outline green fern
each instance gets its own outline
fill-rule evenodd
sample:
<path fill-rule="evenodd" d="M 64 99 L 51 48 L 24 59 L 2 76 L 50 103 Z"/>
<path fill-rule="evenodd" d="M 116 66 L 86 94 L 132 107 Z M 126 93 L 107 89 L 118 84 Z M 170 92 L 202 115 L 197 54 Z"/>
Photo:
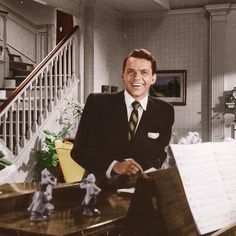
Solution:
<path fill-rule="evenodd" d="M 61 131 L 57 134 L 51 131 L 47 130 L 43 131 L 46 136 L 44 141 L 45 147 L 45 149 L 36 151 L 37 163 L 35 176 L 35 180 L 39 180 L 40 178 L 41 171 L 46 168 L 50 170 L 50 171 L 53 175 L 57 176 L 57 169 L 58 159 L 55 146 L 55 140 L 61 140 L 63 141 L 65 137 L 69 132 L 72 125 L 70 124 L 66 124 Z"/>
<path fill-rule="evenodd" d="M 12 163 L 8 160 L 4 158 L 4 155 L 2 151 L 0 151 L 0 170 L 4 169 L 5 167 L 11 165 Z"/>

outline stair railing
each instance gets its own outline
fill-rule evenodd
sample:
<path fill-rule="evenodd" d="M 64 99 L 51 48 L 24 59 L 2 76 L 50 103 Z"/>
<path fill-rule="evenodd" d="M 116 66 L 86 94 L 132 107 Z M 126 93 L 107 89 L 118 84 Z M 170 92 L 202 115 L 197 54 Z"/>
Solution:
<path fill-rule="evenodd" d="M 0 138 L 3 139 L 7 147 L 16 155 L 20 153 L 27 143 L 37 131 L 49 114 L 51 112 L 68 88 L 72 85 L 76 78 L 75 73 L 75 33 L 80 27 L 76 26 L 71 33 L 67 35 L 29 75 L 18 87 L 14 92 L 0 107 Z"/>

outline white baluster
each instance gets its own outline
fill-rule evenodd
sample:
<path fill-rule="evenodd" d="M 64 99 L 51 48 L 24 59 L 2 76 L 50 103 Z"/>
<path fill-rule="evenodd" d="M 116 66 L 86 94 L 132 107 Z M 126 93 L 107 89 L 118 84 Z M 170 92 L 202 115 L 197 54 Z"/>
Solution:
<path fill-rule="evenodd" d="M 47 67 L 44 73 L 44 112 L 43 112 L 45 120 L 48 116 L 48 67 Z"/>
<path fill-rule="evenodd" d="M 38 76 L 39 84 L 39 111 L 38 124 L 41 125 L 43 121 L 43 72 Z"/>
<path fill-rule="evenodd" d="M 59 99 L 63 98 L 62 97 L 62 52 L 60 52 L 59 57 Z"/>
<path fill-rule="evenodd" d="M 58 63 L 58 56 L 57 56 L 54 61 L 54 100 L 55 98 L 54 103 L 56 106 L 58 102 L 58 76 L 57 78 L 58 74 L 57 76 L 58 65 L 57 67 Z"/>
<path fill-rule="evenodd" d="M 16 156 L 19 153 L 20 149 L 20 126 L 19 111 L 19 99 L 17 99 L 16 102 L 16 110 L 15 125 L 16 140 L 15 151 Z"/>
<path fill-rule="evenodd" d="M 32 85 L 30 82 L 30 85 L 28 89 L 27 90 L 27 97 L 28 111 L 27 118 L 28 116 L 27 125 L 27 139 L 29 140 L 32 136 L 32 116 L 31 95 Z"/>
<path fill-rule="evenodd" d="M 74 36 L 71 41 L 72 43 L 72 82 L 74 82 L 76 77 L 75 74 L 75 43 Z"/>
<path fill-rule="evenodd" d="M 67 89 L 67 47 L 64 47 L 63 54 L 63 76 L 64 74 L 63 79 L 63 90 L 64 94 L 66 93 Z"/>
<path fill-rule="evenodd" d="M 7 146 L 8 146 L 7 143 L 8 145 L 7 138 L 7 131 L 6 133 L 7 127 L 7 113 L 5 113 L 2 117 L 3 131 L 3 139 Z"/>
<path fill-rule="evenodd" d="M 23 92 L 22 97 L 22 111 L 21 115 L 22 127 L 21 126 L 22 132 L 22 136 L 20 142 L 20 146 L 23 147 L 25 146 L 26 140 L 26 96 L 25 92 Z"/>
<path fill-rule="evenodd" d="M 14 126 L 13 121 L 13 107 L 12 105 L 9 109 L 9 149 L 13 151 L 14 144 L 13 141 L 14 136 L 13 133 L 13 128 L 14 130 L 13 124 Z"/>
<path fill-rule="evenodd" d="M 52 71 L 52 67 L 53 67 L 51 63 L 49 66 L 49 111 L 51 112 L 53 108 L 53 84 Z"/>
<path fill-rule="evenodd" d="M 67 56 L 68 64 L 68 87 L 72 86 L 71 85 L 71 51 L 72 49 L 71 44 L 71 40 L 68 44 L 68 56 L 67 54 L 68 58 Z"/>
<path fill-rule="evenodd" d="M 37 88 L 38 80 L 37 77 L 33 83 L 33 89 L 34 87 L 33 92 L 34 97 L 33 100 L 33 120 L 32 131 L 35 132 L 37 131 L 38 127 L 37 120 L 37 116 L 38 104 L 37 91 L 38 89 Z"/>

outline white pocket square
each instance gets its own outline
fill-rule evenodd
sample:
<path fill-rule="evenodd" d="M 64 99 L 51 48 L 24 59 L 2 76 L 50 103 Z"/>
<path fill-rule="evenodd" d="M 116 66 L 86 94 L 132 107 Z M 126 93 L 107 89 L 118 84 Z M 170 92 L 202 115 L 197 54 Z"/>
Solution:
<path fill-rule="evenodd" d="M 158 138 L 160 134 L 158 132 L 156 133 L 152 132 L 148 132 L 148 137 L 152 139 L 157 139 Z"/>

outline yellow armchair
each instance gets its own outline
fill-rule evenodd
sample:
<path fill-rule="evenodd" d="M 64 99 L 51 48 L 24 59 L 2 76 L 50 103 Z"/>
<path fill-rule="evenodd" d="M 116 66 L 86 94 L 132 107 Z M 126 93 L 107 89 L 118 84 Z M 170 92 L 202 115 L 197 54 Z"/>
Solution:
<path fill-rule="evenodd" d="M 56 140 L 55 143 L 56 150 L 59 161 L 59 162 L 64 179 L 66 183 L 72 183 L 77 182 L 82 180 L 85 170 L 84 168 L 83 168 L 71 158 L 70 153 L 73 146 L 73 143 L 67 141 L 63 142 L 60 140 Z"/>

